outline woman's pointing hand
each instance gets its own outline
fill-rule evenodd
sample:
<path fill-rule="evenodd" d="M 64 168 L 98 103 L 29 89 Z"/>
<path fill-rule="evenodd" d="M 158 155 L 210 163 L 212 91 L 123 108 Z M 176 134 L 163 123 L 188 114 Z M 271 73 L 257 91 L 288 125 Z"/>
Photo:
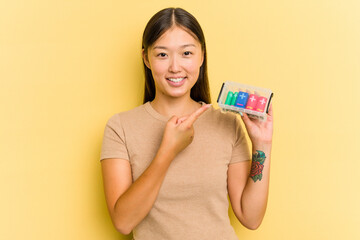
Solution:
<path fill-rule="evenodd" d="M 166 146 L 169 150 L 174 152 L 176 155 L 183 150 L 192 142 L 194 135 L 194 130 L 193 125 L 200 115 L 202 115 L 212 104 L 206 104 L 194 112 L 189 116 L 179 118 L 175 116 L 171 117 L 167 123 L 165 129 L 162 142 L 161 144 Z"/>

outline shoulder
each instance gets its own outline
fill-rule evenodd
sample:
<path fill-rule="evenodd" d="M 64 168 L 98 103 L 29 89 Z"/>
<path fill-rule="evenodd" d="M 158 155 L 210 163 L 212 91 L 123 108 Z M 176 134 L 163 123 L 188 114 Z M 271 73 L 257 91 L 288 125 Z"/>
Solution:
<path fill-rule="evenodd" d="M 229 125 L 229 123 L 233 124 L 237 117 L 235 113 L 229 112 L 225 112 L 220 109 L 216 109 L 212 107 L 209 110 L 209 114 L 206 115 L 206 118 L 211 121 L 213 121 L 217 123 L 221 123 L 224 124 Z"/>
<path fill-rule="evenodd" d="M 225 112 L 219 109 L 214 109 L 216 108 L 212 107 L 202 115 L 199 117 L 202 117 L 197 120 L 201 120 L 195 122 L 197 129 L 204 134 L 209 138 L 214 139 L 221 139 L 221 142 L 227 146 L 234 145 L 238 134 L 238 130 L 240 129 L 240 120 L 238 116 L 234 113 L 230 112 Z"/>
<path fill-rule="evenodd" d="M 146 103 L 129 110 L 125 111 L 114 114 L 108 119 L 107 124 L 107 125 L 114 126 L 120 126 L 121 124 L 122 123 L 127 122 L 131 122 L 136 119 L 141 118 L 145 113 L 146 115 L 146 111 L 145 109 Z"/>
<path fill-rule="evenodd" d="M 215 109 L 214 107 L 210 107 L 209 112 L 205 112 L 208 114 L 204 114 L 204 122 L 208 125 L 210 125 L 220 130 L 223 130 L 234 131 L 239 120 L 236 114 L 231 112 L 225 112 L 220 109 Z"/>

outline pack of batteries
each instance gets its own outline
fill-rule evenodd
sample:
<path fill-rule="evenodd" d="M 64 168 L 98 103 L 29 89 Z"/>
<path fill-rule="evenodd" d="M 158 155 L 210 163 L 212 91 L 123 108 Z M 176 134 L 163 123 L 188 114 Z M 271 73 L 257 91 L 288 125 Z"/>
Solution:
<path fill-rule="evenodd" d="M 271 100 L 273 96 L 273 92 L 269 89 L 252 86 L 235 82 L 226 81 L 223 84 L 218 97 L 217 101 L 219 106 L 222 111 L 229 111 L 241 114 L 243 112 L 247 113 L 249 117 L 259 119 L 263 121 L 267 120 L 267 115 Z"/>

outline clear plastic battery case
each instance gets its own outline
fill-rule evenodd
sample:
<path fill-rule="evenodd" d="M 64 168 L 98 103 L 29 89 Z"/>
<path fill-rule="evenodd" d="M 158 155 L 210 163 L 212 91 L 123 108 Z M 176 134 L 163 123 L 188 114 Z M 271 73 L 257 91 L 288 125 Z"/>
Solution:
<path fill-rule="evenodd" d="M 259 119 L 265 121 L 267 117 L 268 109 L 270 105 L 271 100 L 273 96 L 273 92 L 269 89 L 252 86 L 235 82 L 226 81 L 223 84 L 218 97 L 217 101 L 220 108 L 224 111 L 229 111 L 237 113 L 243 112 L 247 113 L 249 117 Z"/>

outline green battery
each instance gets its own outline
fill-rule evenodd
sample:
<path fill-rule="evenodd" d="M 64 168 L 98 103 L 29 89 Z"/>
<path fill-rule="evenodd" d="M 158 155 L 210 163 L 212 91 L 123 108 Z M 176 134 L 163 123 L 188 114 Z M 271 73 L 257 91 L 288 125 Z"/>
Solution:
<path fill-rule="evenodd" d="M 238 96 L 238 92 L 234 92 L 232 100 L 230 105 L 233 105 L 234 106 L 236 102 Z"/>
<path fill-rule="evenodd" d="M 233 98 L 234 95 L 233 92 L 229 91 L 227 95 L 227 97 L 225 103 L 227 105 L 231 105 Z"/>

